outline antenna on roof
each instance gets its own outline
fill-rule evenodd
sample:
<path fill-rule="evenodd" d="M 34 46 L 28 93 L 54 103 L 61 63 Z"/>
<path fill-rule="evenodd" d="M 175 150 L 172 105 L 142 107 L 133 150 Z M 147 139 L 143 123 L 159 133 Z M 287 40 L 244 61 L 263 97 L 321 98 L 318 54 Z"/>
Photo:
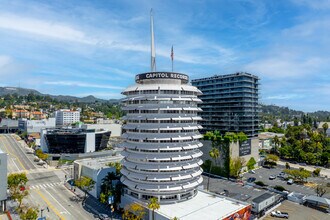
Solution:
<path fill-rule="evenodd" d="M 151 30 L 151 72 L 156 72 L 156 59 L 155 50 L 154 39 L 154 35 L 153 22 L 154 24 L 153 17 L 153 9 L 151 9 L 150 14 Z"/>

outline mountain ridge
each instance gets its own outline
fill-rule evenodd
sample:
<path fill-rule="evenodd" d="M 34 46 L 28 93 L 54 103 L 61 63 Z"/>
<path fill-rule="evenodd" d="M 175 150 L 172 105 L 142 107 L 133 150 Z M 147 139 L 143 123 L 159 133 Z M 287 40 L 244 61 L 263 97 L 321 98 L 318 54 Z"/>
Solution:
<path fill-rule="evenodd" d="M 0 96 L 11 95 L 15 94 L 19 95 L 26 96 L 32 93 L 32 94 L 37 95 L 44 96 L 48 96 L 59 101 L 76 102 L 88 103 L 101 102 L 107 102 L 114 103 L 119 102 L 119 99 L 111 99 L 107 100 L 94 97 L 96 96 L 91 95 L 83 97 L 79 97 L 67 95 L 55 95 L 45 94 L 38 91 L 34 89 L 23 88 L 15 87 L 0 87 Z"/>

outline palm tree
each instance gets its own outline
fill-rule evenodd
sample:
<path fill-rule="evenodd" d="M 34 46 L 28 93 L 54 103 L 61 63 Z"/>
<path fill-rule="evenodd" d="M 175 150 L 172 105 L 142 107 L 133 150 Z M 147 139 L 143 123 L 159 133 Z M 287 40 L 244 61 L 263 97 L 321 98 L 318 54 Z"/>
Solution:
<path fill-rule="evenodd" d="M 158 198 L 154 197 L 153 197 L 151 198 L 150 199 L 148 204 L 148 208 L 152 210 L 152 219 L 155 220 L 154 211 L 154 210 L 158 210 L 160 207 L 160 205 L 158 201 Z"/>
<path fill-rule="evenodd" d="M 273 150 L 275 151 L 272 153 L 277 154 L 278 150 L 278 147 L 280 143 L 280 141 L 277 135 L 275 135 L 275 137 L 273 139 L 274 145 L 275 145 Z"/>
<path fill-rule="evenodd" d="M 324 123 L 322 126 L 322 127 L 324 131 L 325 136 L 326 134 L 326 132 L 329 127 L 328 123 Z"/>
<path fill-rule="evenodd" d="M 210 157 L 214 159 L 215 165 L 218 157 L 219 159 L 220 154 L 219 150 L 217 148 L 213 147 L 209 153 Z M 209 190 L 209 186 L 210 176 L 208 177 L 207 190 Z M 210 168 L 209 172 L 211 173 L 212 166 L 212 162 L 211 161 Z"/>
<path fill-rule="evenodd" d="M 118 179 L 115 173 L 113 172 L 109 172 L 102 180 L 101 191 L 106 194 L 109 194 L 112 190 L 113 186 L 112 184 L 113 180 L 117 180 Z"/>

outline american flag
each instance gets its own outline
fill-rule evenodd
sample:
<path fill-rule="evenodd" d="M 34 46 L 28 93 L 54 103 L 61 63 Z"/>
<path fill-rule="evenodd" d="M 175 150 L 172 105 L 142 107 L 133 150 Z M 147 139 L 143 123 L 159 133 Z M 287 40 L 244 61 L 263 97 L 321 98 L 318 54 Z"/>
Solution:
<path fill-rule="evenodd" d="M 173 62 L 174 55 L 173 51 L 173 47 L 172 45 L 171 54 L 171 58 Z"/>

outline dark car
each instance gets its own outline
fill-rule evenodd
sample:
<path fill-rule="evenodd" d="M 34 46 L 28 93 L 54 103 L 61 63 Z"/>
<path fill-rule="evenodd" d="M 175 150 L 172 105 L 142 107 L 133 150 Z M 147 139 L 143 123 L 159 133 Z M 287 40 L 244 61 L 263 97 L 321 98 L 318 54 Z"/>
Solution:
<path fill-rule="evenodd" d="M 251 183 L 255 181 L 257 179 L 254 177 L 249 177 L 247 180 L 248 183 Z"/>

